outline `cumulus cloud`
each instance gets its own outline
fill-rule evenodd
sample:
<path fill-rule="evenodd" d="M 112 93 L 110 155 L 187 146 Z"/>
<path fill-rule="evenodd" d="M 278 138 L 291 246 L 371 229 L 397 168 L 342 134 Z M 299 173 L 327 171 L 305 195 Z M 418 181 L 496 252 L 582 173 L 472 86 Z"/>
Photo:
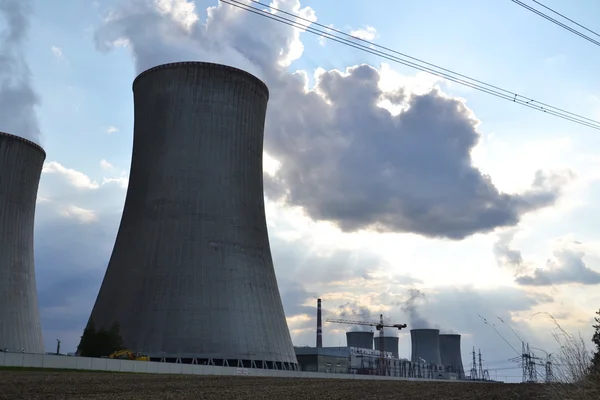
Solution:
<path fill-rule="evenodd" d="M 299 30 L 223 4 L 208 9 L 206 20 L 202 21 L 193 3 L 185 0 L 164 0 L 160 2 L 131 0 L 111 12 L 105 25 L 97 32 L 96 43 L 101 50 L 108 50 L 125 41 L 133 54 L 138 72 L 164 62 L 191 60 L 219 62 L 248 70 L 267 82 L 271 91 L 265 138 L 265 150 L 282 165 L 274 176 L 265 176 L 265 190 L 270 199 L 303 208 L 312 219 L 335 222 L 345 232 L 367 229 L 382 232 L 410 232 L 432 237 L 462 239 L 471 235 L 517 224 L 523 214 L 551 205 L 557 200 L 564 179 L 558 179 L 556 174 L 538 171 L 528 191 L 512 194 L 499 192 L 490 178 L 472 165 L 471 152 L 480 138 L 477 119 L 461 100 L 449 97 L 436 88 L 417 96 L 398 87 L 385 91 L 380 88 L 381 72 L 368 64 L 352 67 L 344 71 L 319 71 L 314 88 L 308 89 L 306 72 L 288 73 L 286 67 L 303 53 Z M 312 21 L 316 20 L 315 11 L 295 0 L 278 2 L 278 8 L 295 13 Z M 400 105 L 404 110 L 398 114 L 390 112 L 388 108 Z M 379 104 L 383 101 L 390 103 L 386 109 Z"/>
<path fill-rule="evenodd" d="M 374 40 L 377 36 L 377 32 L 375 28 L 371 26 L 366 26 L 368 27 L 352 30 L 351 30 L 350 34 L 360 39 L 370 41 Z"/>
<path fill-rule="evenodd" d="M 109 134 L 115 133 L 119 131 L 120 130 L 116 127 L 114 126 L 110 126 L 106 129 L 106 133 Z"/>
<path fill-rule="evenodd" d="M 547 260 L 544 268 L 536 268 L 534 263 L 525 261 L 520 250 L 514 247 L 513 240 L 517 230 L 509 230 L 499 234 L 493 249 L 498 265 L 513 270 L 515 274 L 515 281 L 521 285 L 530 286 L 548 286 L 568 284 L 593 285 L 600 284 L 600 272 L 588 267 L 584 260 L 585 252 L 583 251 L 584 243 L 568 240 L 557 240 L 554 244 L 553 257 Z"/>
<path fill-rule="evenodd" d="M 0 131 L 2 131 L 21 136 L 36 142 L 40 142 L 40 131 L 35 108 L 40 102 L 39 97 L 32 85 L 30 71 L 24 56 L 24 47 L 29 31 L 30 17 L 32 10 L 32 0 L 3 0 L 0 4 L 0 13 L 4 17 L 7 26 L 2 35 L 2 41 L 0 48 Z"/>
<path fill-rule="evenodd" d="M 51 50 L 54 56 L 58 59 L 62 59 L 63 57 L 63 53 L 61 48 L 57 46 L 53 46 L 52 45 Z"/>
<path fill-rule="evenodd" d="M 89 189 L 95 189 L 99 187 L 98 183 L 96 181 L 92 181 L 88 176 L 81 172 L 73 169 L 67 168 L 55 161 L 44 163 L 42 171 L 43 174 L 58 174 L 64 176 L 69 182 L 69 183 L 78 188 Z"/>
<path fill-rule="evenodd" d="M 556 249 L 553 253 L 553 258 L 546 261 L 546 268 L 536 268 L 531 274 L 521 276 L 516 278 L 517 282 L 523 285 L 534 286 L 546 286 L 567 284 L 595 285 L 600 284 L 600 272 L 594 270 L 587 266 L 583 258 L 586 254 L 582 251 L 577 249 L 577 243 L 573 243 L 566 247 Z"/>
<path fill-rule="evenodd" d="M 110 170 L 114 169 L 114 167 L 111 163 L 104 159 L 103 158 L 100 162 L 100 164 L 101 168 L 106 170 Z"/>

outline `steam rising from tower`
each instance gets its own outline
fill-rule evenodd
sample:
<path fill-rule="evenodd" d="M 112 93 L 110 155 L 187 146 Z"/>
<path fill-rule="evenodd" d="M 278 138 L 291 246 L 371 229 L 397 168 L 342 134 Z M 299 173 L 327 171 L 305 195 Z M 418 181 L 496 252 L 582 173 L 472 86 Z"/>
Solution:
<path fill-rule="evenodd" d="M 34 225 L 36 201 L 40 177 L 46 154 L 40 146 L 23 138 L 0 132 L 0 348 L 6 348 L 10 351 L 24 351 L 30 353 L 44 353 L 44 348 L 38 306 L 34 262 Z"/>
<path fill-rule="evenodd" d="M 321 299 L 317 299 L 317 318 L 316 347 L 318 348 L 322 348 L 322 316 L 321 303 Z"/>
<path fill-rule="evenodd" d="M 237 365 L 284 369 L 297 369 L 297 361 L 286 321 L 271 257 L 265 214 L 262 176 L 263 132 L 269 92 L 265 84 L 245 71 L 222 65 L 197 62 L 186 62 L 161 65 L 141 73 L 133 83 L 135 114 L 133 149 L 129 185 L 122 217 L 114 249 L 99 293 L 90 318 L 98 328 L 107 328 L 118 322 L 125 347 L 134 351 L 146 352 L 151 358 L 189 358 L 221 365 Z"/>

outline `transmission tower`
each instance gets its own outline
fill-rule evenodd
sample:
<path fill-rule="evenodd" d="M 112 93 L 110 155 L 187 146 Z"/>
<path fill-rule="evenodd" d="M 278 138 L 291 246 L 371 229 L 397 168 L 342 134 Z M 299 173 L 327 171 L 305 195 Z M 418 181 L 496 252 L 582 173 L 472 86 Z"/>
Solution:
<path fill-rule="evenodd" d="M 546 383 L 550 383 L 554 381 L 553 371 L 552 367 L 552 363 L 551 354 L 547 354 L 547 360 L 545 364 L 545 371 Z"/>
<path fill-rule="evenodd" d="M 473 348 L 472 355 L 472 359 L 470 375 L 471 375 L 471 380 L 478 380 L 477 367 L 476 354 L 474 346 Z"/>
<path fill-rule="evenodd" d="M 522 382 L 536 382 L 537 380 L 536 359 L 538 359 L 531 351 L 528 343 L 522 342 L 522 378 Z"/>
<path fill-rule="evenodd" d="M 478 373 L 479 379 L 486 381 L 486 380 L 490 380 L 488 370 L 484 369 L 483 370 L 482 357 L 481 351 L 479 348 L 478 359 L 479 360 Z"/>

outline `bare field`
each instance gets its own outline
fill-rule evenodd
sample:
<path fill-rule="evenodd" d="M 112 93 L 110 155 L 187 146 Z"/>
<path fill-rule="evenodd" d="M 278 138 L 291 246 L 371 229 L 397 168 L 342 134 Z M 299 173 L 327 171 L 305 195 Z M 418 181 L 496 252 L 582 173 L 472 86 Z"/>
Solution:
<path fill-rule="evenodd" d="M 539 385 L 426 382 L 313 379 L 197 376 L 142 374 L 97 373 L 91 372 L 19 371 L 0 371 L 0 399 L 26 399 L 30 400 L 45 399 L 198 399 L 341 399 L 347 400 L 356 399 L 442 399 L 446 400 L 459 399 L 543 399 L 545 390 Z"/>

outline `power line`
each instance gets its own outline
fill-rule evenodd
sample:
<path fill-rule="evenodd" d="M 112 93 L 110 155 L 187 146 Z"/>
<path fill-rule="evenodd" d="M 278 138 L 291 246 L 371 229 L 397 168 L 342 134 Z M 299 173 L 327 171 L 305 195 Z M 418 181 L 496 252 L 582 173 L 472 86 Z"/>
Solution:
<path fill-rule="evenodd" d="M 219 0 L 224 3 L 255 14 L 308 32 L 368 53 L 379 56 L 385 59 L 444 78 L 448 80 L 492 95 L 534 109 L 593 129 L 600 130 L 600 122 L 532 99 L 456 72 L 399 52 L 391 49 L 351 35 L 338 30 L 266 4 L 259 1 L 249 0 L 254 3 L 268 8 L 263 9 L 235 0 Z M 285 14 L 295 19 L 290 19 L 278 14 Z M 267 9 L 275 10 L 277 14 L 271 13 Z M 316 28 L 310 25 L 322 27 L 324 30 Z M 306 21 L 305 25 L 296 20 Z M 340 35 L 351 38 L 346 39 Z M 329 32 L 335 32 L 337 35 Z"/>
<path fill-rule="evenodd" d="M 514 3 L 544 18 L 549 21 L 554 23 L 567 30 L 600 47 L 600 41 L 597 40 L 577 30 L 538 10 L 518 0 L 510 0 Z M 600 34 L 582 25 L 560 13 L 536 0 L 532 0 L 533 2 L 555 14 L 587 31 L 600 38 Z"/>

